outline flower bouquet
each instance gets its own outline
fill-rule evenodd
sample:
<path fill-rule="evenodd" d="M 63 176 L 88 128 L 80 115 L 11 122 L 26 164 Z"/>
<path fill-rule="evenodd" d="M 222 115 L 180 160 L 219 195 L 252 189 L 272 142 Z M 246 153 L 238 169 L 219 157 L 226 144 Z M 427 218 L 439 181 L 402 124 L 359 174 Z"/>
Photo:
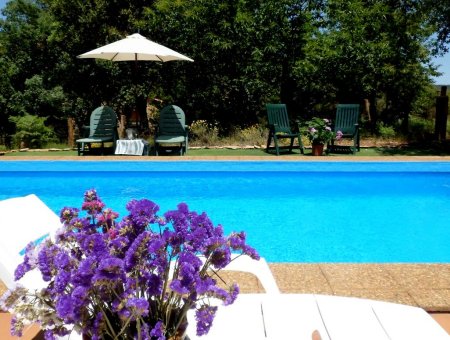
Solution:
<path fill-rule="evenodd" d="M 154 202 L 146 199 L 130 201 L 126 207 L 129 214 L 117 223 L 118 214 L 106 208 L 94 189 L 85 192 L 82 210 L 86 212 L 84 218 L 78 209 L 66 207 L 62 209 L 60 215 L 63 226 L 57 233 L 54 240 L 48 239 L 37 245 L 30 243 L 27 248 L 23 263 L 15 271 L 16 281 L 31 270 L 39 270 L 46 284 L 43 289 L 32 292 L 19 285 L 3 295 L 0 306 L 14 314 L 11 329 L 12 334 L 19 336 L 25 324 L 29 322 L 38 322 L 44 331 L 47 340 L 68 334 L 74 330 L 91 339 L 174 339 L 185 331 L 187 324 L 187 311 L 193 309 L 195 314 L 197 336 L 208 333 L 217 310 L 216 298 L 225 305 L 232 304 L 240 291 L 236 283 L 230 286 L 220 283 L 219 271 L 227 266 L 232 260 L 232 252 L 249 255 L 254 259 L 260 259 L 255 250 L 246 244 L 244 232 L 224 236 L 222 227 L 214 225 L 205 213 L 199 214 L 189 210 L 186 204 L 179 204 L 176 210 L 166 212 L 162 217 L 157 215 L 159 208 Z"/>
<path fill-rule="evenodd" d="M 338 140 L 342 137 L 342 132 L 337 130 L 336 134 L 332 131 L 331 124 L 330 120 L 314 117 L 310 121 L 306 122 L 306 127 L 303 131 L 303 134 L 308 138 L 312 145 L 322 144 L 323 145 L 328 143 L 335 138 Z"/>

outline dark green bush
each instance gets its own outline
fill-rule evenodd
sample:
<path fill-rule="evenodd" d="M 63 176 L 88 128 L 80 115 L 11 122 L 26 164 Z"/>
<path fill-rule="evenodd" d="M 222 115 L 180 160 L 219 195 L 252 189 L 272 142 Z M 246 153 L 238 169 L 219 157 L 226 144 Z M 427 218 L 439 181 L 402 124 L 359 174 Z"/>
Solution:
<path fill-rule="evenodd" d="M 418 116 L 411 115 L 409 122 L 409 131 L 408 140 L 411 142 L 417 142 L 430 141 L 433 139 L 434 129 L 434 120 L 425 118 Z"/>
<path fill-rule="evenodd" d="M 18 117 L 11 117 L 8 119 L 16 125 L 16 132 L 13 136 L 13 142 L 15 146 L 20 147 L 40 148 L 50 142 L 56 141 L 56 136 L 52 128 L 45 125 L 46 118 L 26 114 L 26 115 Z"/>

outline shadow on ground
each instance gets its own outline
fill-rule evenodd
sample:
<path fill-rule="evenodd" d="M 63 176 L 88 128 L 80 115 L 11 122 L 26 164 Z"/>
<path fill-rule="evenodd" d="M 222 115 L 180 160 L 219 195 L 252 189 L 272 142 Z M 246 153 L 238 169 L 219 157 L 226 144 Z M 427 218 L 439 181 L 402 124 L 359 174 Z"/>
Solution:
<path fill-rule="evenodd" d="M 445 141 L 441 142 L 434 142 L 414 143 L 406 144 L 392 147 L 388 147 L 376 148 L 377 152 L 381 155 L 388 156 L 450 156 L 450 141 Z"/>

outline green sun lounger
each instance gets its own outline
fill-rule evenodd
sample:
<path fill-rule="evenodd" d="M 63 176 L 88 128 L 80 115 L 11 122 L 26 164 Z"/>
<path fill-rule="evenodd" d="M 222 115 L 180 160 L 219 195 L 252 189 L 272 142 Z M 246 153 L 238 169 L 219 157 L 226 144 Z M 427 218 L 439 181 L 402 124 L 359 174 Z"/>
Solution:
<path fill-rule="evenodd" d="M 101 149 L 100 149 L 102 156 L 104 153 L 105 143 L 112 142 L 112 152 L 114 152 L 115 147 L 115 143 L 118 138 L 117 127 L 117 116 L 113 109 L 107 106 L 102 106 L 97 108 L 92 112 L 90 117 L 89 136 L 85 138 L 77 139 L 76 141 L 77 145 L 78 155 L 83 155 L 88 152 L 92 154 L 92 143 L 100 144 Z M 88 147 L 86 151 L 86 146 Z"/>
<path fill-rule="evenodd" d="M 336 145 L 333 139 L 327 146 L 327 153 L 348 153 L 350 152 L 354 154 L 358 151 L 360 151 L 359 119 L 360 115 L 360 104 L 338 104 L 336 111 L 336 117 L 333 123 L 333 130 L 336 134 L 339 130 L 342 134 L 341 138 L 351 139 L 353 142 L 353 146 L 346 146 Z"/>
<path fill-rule="evenodd" d="M 176 149 L 181 157 L 183 155 L 187 152 L 188 146 L 188 129 L 186 125 L 184 111 L 179 107 L 175 105 L 168 105 L 161 110 L 160 114 L 159 123 L 157 126 L 155 140 L 155 149 L 157 157 L 161 152 Z"/>
<path fill-rule="evenodd" d="M 268 122 L 269 133 L 267 143 L 266 152 L 271 152 L 269 151 L 275 150 L 277 156 L 280 155 L 280 151 L 286 148 L 281 147 L 279 143 L 279 139 L 290 139 L 290 143 L 288 147 L 287 146 L 288 151 L 292 152 L 295 138 L 298 140 L 298 146 L 302 155 L 304 151 L 300 133 L 295 133 L 291 131 L 287 109 L 285 104 L 267 104 L 266 106 Z M 274 143 L 274 147 L 271 147 L 272 139 Z"/>

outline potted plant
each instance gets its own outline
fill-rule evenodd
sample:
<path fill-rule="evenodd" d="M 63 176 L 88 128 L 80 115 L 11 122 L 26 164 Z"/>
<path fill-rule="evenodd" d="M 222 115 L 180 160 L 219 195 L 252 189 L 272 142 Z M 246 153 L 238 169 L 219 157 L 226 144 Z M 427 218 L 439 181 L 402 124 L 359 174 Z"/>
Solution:
<path fill-rule="evenodd" d="M 257 252 L 245 243 L 245 233 L 232 233 L 228 236 L 224 236 L 222 227 L 214 225 L 205 213 L 199 214 L 189 210 L 186 204 L 179 204 L 176 210 L 166 212 L 163 216 L 157 215 L 159 208 L 154 202 L 146 199 L 130 201 L 126 207 L 129 214 L 118 222 L 118 214 L 106 208 L 94 189 L 86 191 L 81 209 L 86 212 L 85 217 L 77 208 L 63 207 L 60 215 L 63 226 L 53 240 L 49 238 L 37 245 L 30 243 L 27 247 L 23 263 L 19 265 L 15 273 L 17 281 L 30 270 L 39 270 L 46 284 L 42 290 L 32 292 L 19 285 L 2 296 L 0 307 L 15 314 L 11 327 L 12 334 L 19 336 L 24 325 L 28 322 L 38 322 L 45 332 L 46 340 L 68 334 L 74 330 L 82 334 L 84 339 L 182 339 L 187 326 L 186 312 L 195 308 L 197 336 L 208 333 L 217 310 L 212 298 L 222 300 L 224 305 L 232 304 L 240 291 L 236 284 L 224 287 L 218 284 L 218 273 L 232 261 L 232 253 L 245 254 L 259 260 Z"/>
<path fill-rule="evenodd" d="M 342 137 L 342 132 L 338 130 L 335 134 L 331 127 L 331 123 L 329 119 L 315 117 L 306 122 L 306 126 L 303 130 L 303 134 L 308 138 L 312 146 L 312 154 L 315 156 L 319 156 L 323 154 L 324 145 L 328 143 L 335 138 L 338 140 Z"/>

